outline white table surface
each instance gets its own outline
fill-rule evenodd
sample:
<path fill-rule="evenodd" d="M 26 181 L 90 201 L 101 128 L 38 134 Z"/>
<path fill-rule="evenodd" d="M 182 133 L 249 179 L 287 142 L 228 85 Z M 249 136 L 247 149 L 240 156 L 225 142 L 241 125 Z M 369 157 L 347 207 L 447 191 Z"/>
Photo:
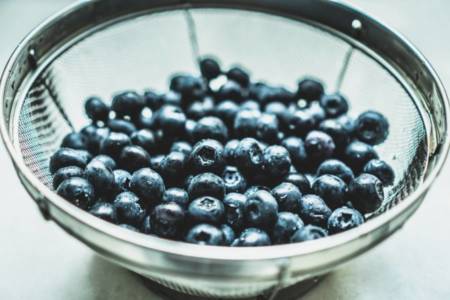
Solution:
<path fill-rule="evenodd" d="M 0 145 L 0 188 L 2 203 L 0 210 L 0 299 L 112 299 L 161 299 L 154 295 L 131 273 L 104 261 L 79 242 L 66 234 L 51 222 L 45 222 L 19 182 L 4 149 Z M 325 278 L 321 284 L 305 296 L 304 299 L 450 299 L 450 234 L 445 230 L 450 229 L 449 204 L 450 185 L 446 182 L 450 176 L 450 169 L 448 165 L 436 182 L 423 205 L 401 231 L 370 252 L 354 260 Z M 446 86 L 450 88 L 450 1 L 422 0 L 359 0 L 351 2 L 367 12 L 402 32 L 421 50 L 434 66 Z M 14 47 L 23 36 L 47 16 L 71 2 L 67 0 L 0 0 L 0 67 L 2 68 Z"/>

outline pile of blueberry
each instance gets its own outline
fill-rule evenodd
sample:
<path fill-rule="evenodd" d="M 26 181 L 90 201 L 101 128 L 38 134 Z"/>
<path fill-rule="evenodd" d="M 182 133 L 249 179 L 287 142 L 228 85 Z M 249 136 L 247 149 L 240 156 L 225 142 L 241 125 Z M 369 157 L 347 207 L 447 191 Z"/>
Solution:
<path fill-rule="evenodd" d="M 382 143 L 388 137 L 389 123 L 383 115 L 374 111 L 363 112 L 355 120 L 348 116 L 349 105 L 347 99 L 339 93 L 326 94 L 322 83 L 312 78 L 301 79 L 295 92 L 260 82 L 251 82 L 249 74 L 238 66 L 222 72 L 217 60 L 205 58 L 200 61 L 201 77 L 179 74 L 170 78 L 170 91 L 161 95 L 149 90 L 142 95 L 130 90 L 114 96 L 110 106 L 97 97 L 86 99 L 85 110 L 92 122 L 80 131 L 68 134 L 63 140 L 61 147 L 50 159 L 50 171 L 53 175 L 53 185 L 58 194 L 77 206 L 102 219 L 134 231 L 197 244 L 243 246 L 258 246 L 306 241 L 345 231 L 362 224 L 366 216 L 379 208 L 384 200 L 384 187 L 394 183 L 394 172 L 388 164 L 379 158 L 373 146 Z M 220 87 L 214 88 L 220 80 L 224 82 Z"/>

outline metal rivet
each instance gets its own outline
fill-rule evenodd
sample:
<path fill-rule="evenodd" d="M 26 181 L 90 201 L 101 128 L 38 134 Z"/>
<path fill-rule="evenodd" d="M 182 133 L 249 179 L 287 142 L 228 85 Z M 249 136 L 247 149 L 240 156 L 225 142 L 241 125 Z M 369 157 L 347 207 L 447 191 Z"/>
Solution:
<path fill-rule="evenodd" d="M 31 68 L 36 69 L 37 67 L 37 60 L 36 53 L 35 49 L 31 48 L 30 48 L 28 52 L 28 60 L 31 67 Z"/>
<path fill-rule="evenodd" d="M 358 19 L 354 19 L 351 24 L 352 29 L 355 36 L 359 36 L 361 34 L 362 28 L 362 24 L 360 20 Z"/>

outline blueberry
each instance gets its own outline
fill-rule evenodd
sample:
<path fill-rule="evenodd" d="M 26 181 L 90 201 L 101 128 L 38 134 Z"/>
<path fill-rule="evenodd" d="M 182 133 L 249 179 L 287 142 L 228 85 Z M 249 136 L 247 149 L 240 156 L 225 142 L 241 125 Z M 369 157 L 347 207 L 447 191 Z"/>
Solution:
<path fill-rule="evenodd" d="M 210 98 L 210 97 L 206 97 L 202 100 L 198 100 L 191 103 L 188 107 L 186 111 L 186 115 L 190 118 L 196 120 L 197 120 L 203 117 L 210 115 L 214 112 L 215 107 L 213 99 Z"/>
<path fill-rule="evenodd" d="M 117 214 L 116 207 L 110 203 L 104 202 L 96 202 L 89 211 L 89 213 L 108 222 L 115 223 L 117 222 Z"/>
<path fill-rule="evenodd" d="M 133 145 L 124 147 L 121 153 L 118 161 L 121 168 L 130 172 L 133 172 L 143 168 L 150 167 L 150 155 L 142 147 Z"/>
<path fill-rule="evenodd" d="M 226 193 L 244 193 L 247 187 L 247 183 L 245 178 L 239 171 L 237 167 L 231 166 L 226 166 L 222 174 L 222 177 L 224 182 Z"/>
<path fill-rule="evenodd" d="M 200 69 L 202 76 L 209 80 L 213 79 L 217 77 L 222 73 L 221 70 L 219 63 L 215 59 L 211 58 L 202 58 L 200 62 Z"/>
<path fill-rule="evenodd" d="M 77 166 L 83 169 L 88 163 L 92 157 L 87 151 L 81 150 L 77 150 L 69 148 L 60 148 L 54 153 L 50 159 L 49 165 L 49 169 L 52 174 L 61 168 L 69 166 Z"/>
<path fill-rule="evenodd" d="M 212 172 L 217 174 L 221 174 L 225 164 L 223 154 L 223 147 L 218 141 L 209 139 L 205 139 L 195 144 L 191 153 L 189 157 L 189 163 L 192 173 Z"/>
<path fill-rule="evenodd" d="M 222 224 L 220 227 L 220 228 L 222 232 L 224 241 L 224 245 L 228 246 L 232 244 L 232 243 L 235 239 L 235 233 L 233 229 L 228 225 L 226 224 Z"/>
<path fill-rule="evenodd" d="M 148 107 L 153 110 L 156 110 L 160 108 L 163 104 L 163 99 L 158 94 L 151 90 L 146 90 L 143 95 L 144 101 L 147 107 Z"/>
<path fill-rule="evenodd" d="M 223 199 L 225 192 L 225 185 L 223 179 L 217 175 L 210 173 L 201 173 L 192 178 L 188 187 L 188 193 L 191 199 L 195 199 L 204 196 L 209 196 L 214 197 L 219 199 Z"/>
<path fill-rule="evenodd" d="M 98 161 L 91 161 L 86 167 L 85 172 L 85 176 L 88 181 L 93 185 L 97 196 L 103 196 L 104 194 L 108 194 L 113 191 L 114 185 L 114 175 L 112 170 L 105 166 L 102 162 L 97 160 Z"/>
<path fill-rule="evenodd" d="M 72 177 L 65 180 L 58 186 L 57 190 L 57 194 L 67 200 L 71 203 L 80 208 L 86 210 L 92 205 L 95 200 L 95 195 L 94 188 L 90 182 L 83 178 L 77 177 Z"/>
<path fill-rule="evenodd" d="M 275 115 L 271 114 L 263 113 L 257 121 L 256 136 L 259 140 L 268 143 L 274 143 L 278 141 L 279 128 L 279 124 L 278 119 Z"/>
<path fill-rule="evenodd" d="M 75 166 L 68 166 L 58 169 L 58 170 L 53 176 L 53 189 L 57 189 L 60 184 L 65 180 L 73 177 L 77 177 L 84 178 L 84 170 L 79 167 Z"/>
<path fill-rule="evenodd" d="M 235 152 L 239 144 L 239 140 L 235 139 L 231 140 L 230 140 L 225 144 L 223 153 L 224 159 L 228 164 L 234 164 L 235 160 Z"/>
<path fill-rule="evenodd" d="M 146 150 L 149 153 L 153 153 L 156 147 L 156 139 L 152 131 L 147 129 L 140 129 L 142 130 L 135 131 L 131 136 L 131 141 L 133 145 L 139 146 Z"/>
<path fill-rule="evenodd" d="M 256 192 L 260 191 L 261 190 L 265 191 L 270 192 L 270 188 L 266 186 L 258 185 L 252 185 L 254 186 L 250 186 L 245 192 L 244 194 L 247 198 L 248 197 Z"/>
<path fill-rule="evenodd" d="M 185 130 L 186 116 L 180 108 L 176 106 L 166 105 L 157 111 L 157 123 L 166 134 L 176 136 L 181 136 L 184 134 Z"/>
<path fill-rule="evenodd" d="M 314 102 L 310 102 L 308 107 L 305 108 L 305 111 L 310 115 L 311 115 L 313 119 L 314 119 L 316 124 L 318 124 L 324 120 L 325 120 L 326 116 L 326 112 L 325 111 L 322 107 L 318 101 L 312 101 Z"/>
<path fill-rule="evenodd" d="M 103 154 L 107 155 L 113 158 L 114 159 L 118 159 L 123 149 L 131 144 L 131 141 L 128 135 L 121 133 L 112 132 L 101 142 L 100 147 L 100 153 Z"/>
<path fill-rule="evenodd" d="M 327 134 L 323 132 L 319 131 L 312 131 L 305 137 L 305 149 L 309 160 L 314 164 L 319 163 L 331 157 L 335 150 L 335 145 L 333 139 Z"/>
<path fill-rule="evenodd" d="M 174 185 L 182 185 L 183 180 L 185 175 L 187 163 L 187 156 L 180 152 L 172 152 L 167 155 L 164 158 L 161 162 L 159 170 L 164 179 L 167 184 Z"/>
<path fill-rule="evenodd" d="M 300 201 L 302 194 L 298 187 L 291 183 L 288 182 L 284 182 L 272 189 L 271 193 L 275 198 L 279 206 L 279 211 L 282 211 L 295 213 L 299 213 L 300 209 Z"/>
<path fill-rule="evenodd" d="M 150 167 L 154 170 L 158 172 L 162 171 L 161 170 L 161 163 L 165 157 L 165 155 L 155 155 L 157 156 L 152 156 L 150 162 Z"/>
<path fill-rule="evenodd" d="M 99 97 L 91 97 L 86 100 L 86 101 L 84 106 L 86 114 L 91 120 L 95 122 L 98 121 L 106 122 L 109 116 L 110 110 L 109 106 L 104 103 Z"/>
<path fill-rule="evenodd" d="M 253 110 L 260 111 L 260 105 L 257 101 L 253 100 L 250 99 L 243 102 L 239 105 L 239 109 L 242 110 Z"/>
<path fill-rule="evenodd" d="M 271 229 L 277 221 L 278 215 L 278 206 L 277 202 L 273 196 L 269 192 L 262 190 L 257 191 L 257 192 L 250 194 L 245 204 L 245 209 L 246 223 L 248 226 Z"/>
<path fill-rule="evenodd" d="M 309 132 L 314 129 L 316 125 L 316 121 L 313 116 L 312 114 L 305 110 L 296 110 L 290 115 L 289 120 L 289 130 L 294 134 L 298 136 L 304 136 Z"/>
<path fill-rule="evenodd" d="M 283 114 L 285 113 L 287 109 L 286 105 L 281 102 L 277 101 L 275 101 L 267 104 L 264 110 L 264 112 L 268 114 L 272 114 L 278 117 L 278 118 L 282 118 Z"/>
<path fill-rule="evenodd" d="M 235 117 L 237 114 L 239 110 L 239 106 L 234 102 L 230 100 L 224 100 L 215 106 L 214 110 L 214 114 L 218 117 L 230 128 L 232 128 L 234 121 Z"/>
<path fill-rule="evenodd" d="M 216 94 L 217 99 L 222 100 L 228 99 L 236 101 L 241 101 L 243 98 L 243 92 L 242 88 L 237 82 L 230 80 L 224 84 L 220 87 Z"/>
<path fill-rule="evenodd" d="M 243 87 L 248 87 L 248 86 L 250 82 L 250 77 L 248 73 L 246 71 L 239 67 L 234 67 L 230 69 L 229 69 L 226 75 L 228 79 L 234 81 L 238 83 Z"/>
<path fill-rule="evenodd" d="M 312 225 L 307 225 L 303 227 L 302 227 L 291 236 L 290 242 L 293 243 L 301 242 L 319 239 L 328 236 L 328 232 L 324 229 L 320 227 Z"/>
<path fill-rule="evenodd" d="M 353 118 L 352 118 L 346 114 L 345 114 L 343 115 L 342 115 L 336 119 L 344 128 L 350 135 L 353 135 L 354 133 L 355 126 Z"/>
<path fill-rule="evenodd" d="M 351 169 L 352 167 L 353 172 L 357 174 L 357 173 L 361 172 L 364 167 L 370 160 L 378 158 L 378 155 L 372 146 L 368 144 L 358 141 L 354 141 L 348 145 L 345 151 L 344 156 L 344 161 Z"/>
<path fill-rule="evenodd" d="M 109 156 L 105 155 L 97 155 L 90 161 L 99 161 L 105 165 L 108 168 L 112 170 L 115 170 L 117 166 L 115 160 Z"/>
<path fill-rule="evenodd" d="M 171 147 L 170 152 L 178 152 L 182 153 L 186 156 L 188 157 L 192 151 L 192 146 L 187 142 L 183 141 L 180 141 L 173 143 Z"/>
<path fill-rule="evenodd" d="M 199 198 L 192 201 L 189 206 L 187 212 L 189 220 L 194 223 L 201 223 L 220 224 L 224 218 L 225 212 L 223 203 L 219 200 L 213 197 L 207 196 Z"/>
<path fill-rule="evenodd" d="M 278 216 L 277 222 L 276 222 L 271 235 L 273 244 L 282 244 L 289 243 L 292 235 L 304 226 L 303 222 L 298 215 L 290 212 L 280 212 Z"/>
<path fill-rule="evenodd" d="M 113 171 L 114 179 L 114 185 L 116 193 L 126 192 L 129 188 L 130 183 L 131 179 L 131 174 L 125 170 L 117 169 Z"/>
<path fill-rule="evenodd" d="M 88 146 L 87 144 L 86 137 L 82 134 L 74 132 L 71 132 L 65 136 L 61 144 L 61 147 L 64 147 L 79 150 L 88 150 Z"/>
<path fill-rule="evenodd" d="M 151 219 L 150 215 L 147 215 L 144 219 L 142 223 L 141 228 L 142 233 L 147 234 L 151 234 L 152 232 Z"/>
<path fill-rule="evenodd" d="M 288 152 L 294 166 L 299 170 L 304 169 L 305 165 L 307 162 L 307 155 L 304 144 L 303 140 L 301 138 L 292 136 L 286 138 L 281 142 L 282 146 L 286 148 Z"/>
<path fill-rule="evenodd" d="M 349 198 L 354 208 L 364 214 L 370 213 L 375 211 L 381 206 L 384 199 L 384 194 L 382 182 L 378 178 L 373 175 L 363 173 L 354 179 L 349 186 Z"/>
<path fill-rule="evenodd" d="M 301 193 L 306 194 L 311 192 L 311 186 L 310 182 L 306 176 L 300 173 L 289 173 L 287 177 L 283 180 L 286 182 L 292 183 L 293 184 L 299 189 Z"/>
<path fill-rule="evenodd" d="M 320 104 L 323 108 L 325 111 L 328 118 L 334 118 L 346 113 L 347 113 L 349 107 L 347 99 L 341 94 L 339 93 L 334 93 L 336 94 L 331 94 L 325 95 L 320 98 Z"/>
<path fill-rule="evenodd" d="M 85 127 L 79 132 L 85 137 L 85 139 L 86 145 L 88 150 L 93 154 L 95 154 L 99 153 L 100 149 L 101 142 L 108 136 L 110 132 L 109 128 L 105 127 L 100 128 L 93 125 L 89 125 Z"/>
<path fill-rule="evenodd" d="M 256 228 L 247 228 L 243 231 L 242 231 L 238 238 L 234 240 L 231 246 L 236 247 L 248 247 L 263 246 L 267 246 L 271 245 L 271 241 L 269 235 L 264 231 L 260 229 Z"/>
<path fill-rule="evenodd" d="M 183 231 L 185 222 L 185 213 L 182 207 L 175 203 L 171 202 L 157 205 L 153 210 L 150 217 L 151 221 L 152 233 L 153 233 L 161 237 L 172 239 L 179 238 Z"/>
<path fill-rule="evenodd" d="M 133 123 L 129 121 L 122 119 L 110 119 L 107 123 L 108 128 L 113 132 L 117 132 L 124 133 L 128 135 L 132 135 L 137 129 Z"/>
<path fill-rule="evenodd" d="M 388 186 L 393 184 L 394 183 L 395 175 L 394 171 L 391 166 L 384 161 L 383 160 L 375 159 L 371 159 L 365 166 L 363 170 L 364 173 L 372 174 L 382 181 L 383 185 Z"/>
<path fill-rule="evenodd" d="M 358 139 L 364 142 L 372 145 L 376 145 L 381 143 L 386 140 L 389 133 L 389 124 L 386 118 L 381 114 L 377 112 L 373 111 L 367 111 L 359 115 L 359 116 L 355 121 L 355 133 Z"/>
<path fill-rule="evenodd" d="M 327 119 L 323 121 L 322 121 L 319 126 L 319 130 L 326 133 L 331 136 L 336 145 L 336 146 L 339 150 L 344 149 L 349 143 L 351 139 L 352 138 L 351 133 L 343 124 L 336 119 Z"/>
<path fill-rule="evenodd" d="M 215 226 L 208 224 L 198 224 L 191 228 L 187 234 L 185 240 L 186 242 L 195 244 L 206 245 L 213 245 L 218 246 L 224 244 L 224 238 L 223 233 L 220 229 Z"/>
<path fill-rule="evenodd" d="M 184 101 L 189 101 L 203 98 L 205 96 L 207 88 L 205 83 L 202 78 L 195 77 L 190 75 L 177 75 L 172 78 L 170 84 L 170 89 L 180 94 Z"/>
<path fill-rule="evenodd" d="M 356 227 L 364 223 L 364 218 L 361 213 L 354 209 L 346 207 L 342 207 L 336 209 L 331 215 L 328 221 L 328 232 L 331 234 L 342 232 Z"/>
<path fill-rule="evenodd" d="M 234 230 L 239 231 L 242 229 L 245 224 L 245 205 L 247 198 L 245 195 L 237 193 L 229 193 L 224 198 L 223 202 L 225 209 L 225 217 L 226 221 Z"/>
<path fill-rule="evenodd" d="M 254 173 L 261 172 L 264 162 L 264 157 L 263 152 L 260 145 L 258 141 L 252 138 L 245 138 L 240 141 L 238 146 L 235 151 L 235 162 L 238 167 L 242 173 L 246 175 Z"/>
<path fill-rule="evenodd" d="M 264 170 L 267 172 L 271 179 L 276 181 L 281 179 L 288 175 L 291 165 L 291 161 L 288 150 L 282 146 L 277 145 L 273 145 L 268 147 L 264 150 L 263 157 Z"/>
<path fill-rule="evenodd" d="M 182 97 L 180 93 L 171 90 L 161 95 L 160 96 L 163 107 L 164 105 L 177 106 L 175 107 L 181 106 L 182 102 Z"/>
<path fill-rule="evenodd" d="M 308 194 L 303 196 L 300 200 L 300 216 L 303 221 L 307 224 L 317 225 L 318 226 L 325 227 L 327 223 L 328 219 L 332 212 L 325 202 L 322 198 L 316 195 L 312 194 Z"/>
<path fill-rule="evenodd" d="M 294 94 L 283 87 L 277 87 L 269 86 L 265 84 L 261 83 L 257 83 L 250 86 L 250 97 L 251 97 L 259 101 L 262 105 L 266 105 L 271 102 L 276 101 L 280 101 L 284 103 L 288 103 L 294 99 Z"/>
<path fill-rule="evenodd" d="M 342 179 L 338 177 L 333 175 L 326 174 L 318 177 L 315 180 L 312 187 L 315 194 L 319 196 L 325 201 L 328 206 L 332 208 L 336 208 L 341 206 L 345 204 L 348 189 L 346 183 Z"/>
<path fill-rule="evenodd" d="M 141 200 L 144 204 L 145 208 L 152 204 L 156 203 L 160 201 L 165 190 L 165 186 L 163 180 L 159 174 L 149 168 L 145 168 L 137 171 L 133 173 L 131 178 L 130 185 L 130 190 L 136 194 Z"/>
<path fill-rule="evenodd" d="M 308 101 L 319 100 L 322 96 L 324 93 L 324 89 L 323 84 L 319 81 L 311 78 L 308 78 L 301 80 L 298 85 L 298 88 L 297 95 L 300 99 L 304 99 Z"/>
<path fill-rule="evenodd" d="M 139 232 L 138 233 L 140 232 L 139 229 L 138 229 L 134 226 L 127 224 L 119 224 L 118 226 L 125 229 L 135 232 Z"/>
<path fill-rule="evenodd" d="M 134 124 L 137 129 L 153 129 L 155 126 L 155 119 L 153 116 L 153 112 L 150 108 L 146 107 L 140 112 L 138 116 L 131 120 L 135 123 Z"/>
<path fill-rule="evenodd" d="M 187 119 L 185 125 L 185 132 L 187 140 L 191 142 L 193 141 L 193 132 L 196 125 L 196 121 L 189 119 Z"/>
<path fill-rule="evenodd" d="M 131 91 L 126 91 L 113 96 L 111 107 L 118 117 L 128 116 L 133 117 L 138 116 L 141 111 L 145 106 L 145 102 L 144 98 L 135 92 Z"/>
<path fill-rule="evenodd" d="M 204 117 L 199 120 L 196 125 L 193 131 L 193 137 L 196 142 L 203 139 L 213 139 L 217 140 L 221 142 L 226 142 L 228 135 L 228 131 L 226 126 L 221 119 L 211 116 L 207 116 L 209 117 Z"/>
<path fill-rule="evenodd" d="M 346 164 L 339 160 L 335 159 L 330 159 L 325 161 L 321 164 L 320 165 L 317 170 L 317 176 L 319 176 L 327 174 L 334 175 L 338 177 L 343 180 L 346 184 L 348 184 L 353 180 L 354 176 L 353 172 Z"/>
<path fill-rule="evenodd" d="M 234 129 L 234 135 L 239 138 L 252 137 L 256 136 L 258 126 L 259 118 L 261 117 L 261 113 L 257 110 L 242 110 L 237 113 L 235 118 L 233 127 Z"/>
<path fill-rule="evenodd" d="M 183 208 L 187 208 L 187 207 L 189 203 L 189 197 L 187 191 L 183 189 L 179 188 L 168 188 L 164 193 L 162 198 L 162 202 L 166 203 L 171 202 L 177 203 L 179 205 Z"/>

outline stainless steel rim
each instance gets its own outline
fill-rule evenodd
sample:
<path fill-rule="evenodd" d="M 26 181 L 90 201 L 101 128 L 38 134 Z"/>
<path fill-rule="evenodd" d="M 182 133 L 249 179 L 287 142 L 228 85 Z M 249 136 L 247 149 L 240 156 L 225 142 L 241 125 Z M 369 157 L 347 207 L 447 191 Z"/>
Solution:
<path fill-rule="evenodd" d="M 95 5 L 103 1 L 80 1 L 52 17 L 34 30 L 21 42 L 12 55 L 3 73 L 0 84 L 0 99 L 4 100 L 0 108 L 1 121 L 0 128 L 3 140 L 23 183 L 33 196 L 68 214 L 91 228 L 122 241 L 141 247 L 194 259 L 223 260 L 230 261 L 280 259 L 325 251 L 367 236 L 379 228 L 384 228 L 389 235 L 404 222 L 389 223 L 401 215 L 408 217 L 419 206 L 423 196 L 441 170 L 446 159 L 450 141 L 445 137 L 435 151 L 440 155 L 421 186 L 400 203 L 388 211 L 353 230 L 321 240 L 298 244 L 264 247 L 255 249 L 200 246 L 177 242 L 130 232 L 104 222 L 99 222 L 96 218 L 73 206 L 50 190 L 35 177 L 20 158 L 11 140 L 9 128 L 9 118 L 5 118 L 5 111 L 10 116 L 11 99 L 7 96 L 11 77 L 18 63 L 22 63 L 25 52 L 29 59 L 31 41 L 33 41 L 50 27 L 55 26 L 82 9 L 95 9 Z M 248 1 L 244 4 L 238 1 L 199 1 L 155 1 L 150 4 L 142 4 L 146 1 L 130 1 L 129 6 L 136 5 L 137 11 L 143 7 L 149 10 L 168 6 L 183 7 L 203 7 L 207 6 L 256 10 L 316 22 L 324 21 L 311 7 L 328 10 L 337 8 L 343 15 L 342 25 L 334 29 L 344 35 L 355 38 L 360 44 L 371 48 L 378 37 L 357 38 L 349 20 L 359 20 L 363 26 L 374 27 L 383 32 L 387 37 L 396 41 L 401 51 L 408 52 L 410 56 L 406 57 L 404 61 L 396 61 L 394 56 L 397 49 L 387 49 L 383 55 L 401 71 L 403 76 L 412 82 L 415 80 L 413 74 L 408 73 L 403 69 L 408 69 L 404 64 L 413 58 L 412 66 L 418 66 L 421 75 L 434 85 L 434 96 L 443 99 L 443 111 L 445 123 L 440 125 L 447 130 L 450 126 L 450 121 L 448 117 L 449 103 L 443 86 L 437 75 L 422 54 L 402 36 L 362 13 L 340 3 L 327 1 L 287 1 Z M 378 235 L 373 242 L 381 240 L 384 236 Z"/>

